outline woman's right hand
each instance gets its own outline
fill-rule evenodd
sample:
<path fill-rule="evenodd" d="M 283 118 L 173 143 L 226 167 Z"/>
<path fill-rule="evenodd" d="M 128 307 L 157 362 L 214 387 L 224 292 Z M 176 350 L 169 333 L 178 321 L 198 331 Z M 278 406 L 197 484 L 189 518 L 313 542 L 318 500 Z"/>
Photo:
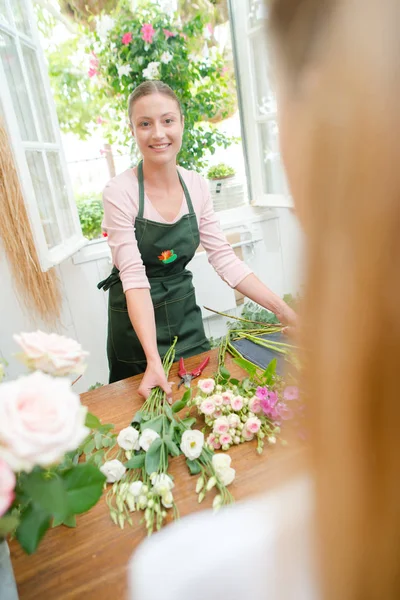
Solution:
<path fill-rule="evenodd" d="M 168 402 L 172 403 L 172 389 L 170 384 L 167 380 L 160 357 L 159 359 L 147 363 L 147 367 L 140 384 L 138 392 L 144 399 L 147 399 L 153 388 L 158 386 L 166 393 Z"/>

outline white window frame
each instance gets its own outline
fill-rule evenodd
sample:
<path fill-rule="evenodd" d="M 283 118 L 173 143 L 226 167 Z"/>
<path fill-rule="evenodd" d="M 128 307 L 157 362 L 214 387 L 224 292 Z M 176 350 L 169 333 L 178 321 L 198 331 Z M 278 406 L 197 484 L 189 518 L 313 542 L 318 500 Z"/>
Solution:
<path fill-rule="evenodd" d="M 38 134 L 39 141 L 22 141 L 11 96 L 1 59 L 0 60 L 0 102 L 6 127 L 13 153 L 31 226 L 36 249 L 38 253 L 41 269 L 45 271 L 67 259 L 89 242 L 83 237 L 61 141 L 59 125 L 54 100 L 51 92 L 46 64 L 40 42 L 35 17 L 31 0 L 18 0 L 28 19 L 31 32 L 29 36 L 16 29 L 9 0 L 5 0 L 7 24 L 0 17 L 0 31 L 14 38 L 26 89 L 30 103 L 35 127 Z M 44 155 L 44 163 L 57 223 L 61 234 L 61 243 L 50 249 L 47 243 L 25 154 L 25 150 L 46 151 L 55 151 L 60 155 L 61 173 L 68 197 L 68 206 L 72 220 L 74 230 L 72 235 L 67 236 L 64 225 L 63 218 L 55 200 L 56 190 L 52 180 L 47 160 Z M 38 60 L 38 64 L 54 137 L 53 143 L 43 141 L 40 125 L 35 105 L 32 101 L 33 92 L 27 74 L 23 55 L 20 40 L 35 52 Z"/>
<path fill-rule="evenodd" d="M 259 125 L 277 119 L 276 110 L 260 115 L 257 105 L 257 92 L 254 62 L 252 56 L 251 40 L 258 35 L 265 35 L 265 18 L 259 19 L 256 26 L 250 26 L 249 9 L 249 3 L 257 4 L 257 0 L 228 0 L 232 33 L 232 40 L 234 52 L 234 59 L 238 93 L 239 107 L 241 118 L 243 147 L 245 152 L 246 167 L 249 189 L 249 197 L 252 205 L 274 208 L 293 208 L 293 203 L 289 194 L 265 193 L 263 181 L 263 172 L 265 165 L 263 158 L 264 151 L 261 140 Z M 265 78 L 268 79 L 267 65 L 265 71 Z"/>

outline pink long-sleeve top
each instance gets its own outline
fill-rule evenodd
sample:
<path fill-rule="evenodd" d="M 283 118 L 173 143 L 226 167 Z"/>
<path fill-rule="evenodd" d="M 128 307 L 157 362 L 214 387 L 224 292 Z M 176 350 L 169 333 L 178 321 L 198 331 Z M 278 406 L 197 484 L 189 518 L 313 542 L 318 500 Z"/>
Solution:
<path fill-rule="evenodd" d="M 139 206 L 139 189 L 138 180 L 133 169 L 129 169 L 111 179 L 105 188 L 103 194 L 104 213 L 103 228 L 108 235 L 108 241 L 111 251 L 114 265 L 119 269 L 124 292 L 133 288 L 150 288 L 135 234 L 135 222 Z M 189 191 L 199 228 L 201 244 L 207 252 L 209 262 L 224 281 L 234 289 L 252 270 L 237 257 L 224 235 L 214 210 L 206 181 L 197 173 L 178 167 L 180 173 Z M 145 193 L 144 218 L 161 223 L 175 223 L 184 215 L 188 213 L 188 208 L 184 193 L 181 208 L 174 221 L 168 222 L 159 214 Z"/>

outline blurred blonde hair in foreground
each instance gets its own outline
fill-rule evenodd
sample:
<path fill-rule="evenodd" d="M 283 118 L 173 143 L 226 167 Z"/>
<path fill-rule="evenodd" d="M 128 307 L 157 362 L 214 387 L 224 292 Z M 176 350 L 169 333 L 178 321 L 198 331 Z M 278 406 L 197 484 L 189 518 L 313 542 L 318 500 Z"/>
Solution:
<path fill-rule="evenodd" d="M 303 305 L 303 345 L 307 349 L 303 383 L 307 397 L 317 496 L 318 556 L 320 560 L 323 597 L 330 600 L 400 600 L 400 0 L 276 0 L 270 2 L 269 33 L 277 60 L 278 71 L 292 102 L 303 103 L 302 116 L 304 132 L 301 177 L 294 195 L 306 236 L 307 281 Z M 312 94 L 305 95 L 304 76 L 314 72 Z"/>

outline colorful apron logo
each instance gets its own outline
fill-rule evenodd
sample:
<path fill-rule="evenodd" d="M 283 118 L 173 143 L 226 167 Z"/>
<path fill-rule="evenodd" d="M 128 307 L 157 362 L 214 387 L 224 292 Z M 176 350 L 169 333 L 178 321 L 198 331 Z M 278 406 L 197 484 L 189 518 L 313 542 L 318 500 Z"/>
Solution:
<path fill-rule="evenodd" d="M 177 256 L 172 249 L 170 250 L 166 250 L 161 253 L 162 254 L 158 256 L 159 260 L 165 264 L 169 264 L 177 259 Z"/>

